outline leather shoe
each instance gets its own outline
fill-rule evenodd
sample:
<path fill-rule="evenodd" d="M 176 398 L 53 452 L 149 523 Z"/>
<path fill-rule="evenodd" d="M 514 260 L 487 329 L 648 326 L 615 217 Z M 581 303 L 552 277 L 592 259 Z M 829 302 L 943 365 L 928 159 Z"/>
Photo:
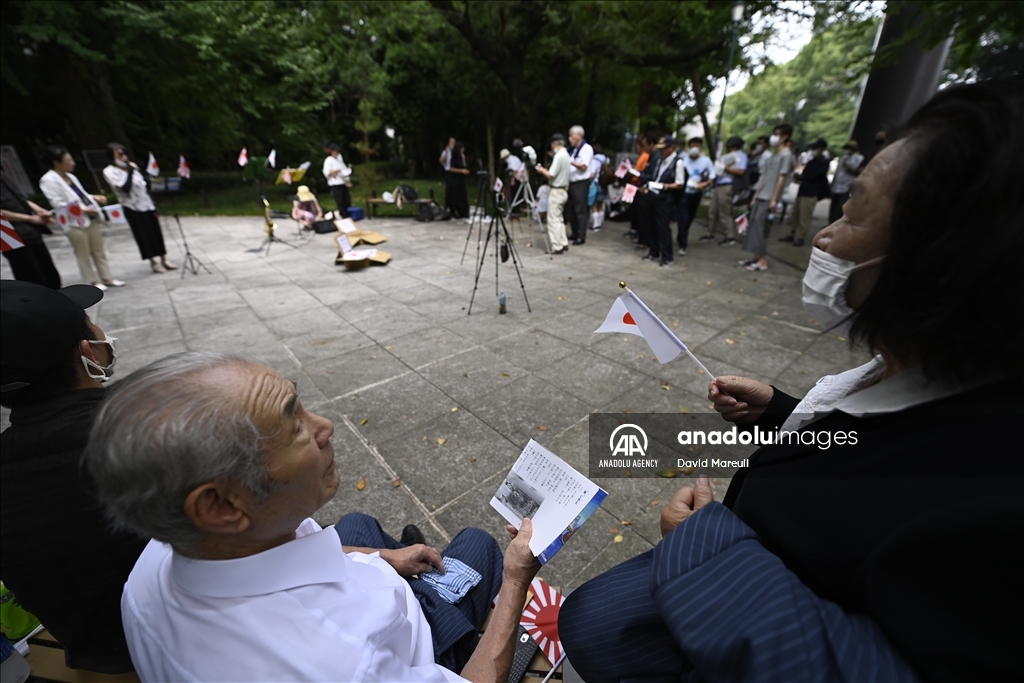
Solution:
<path fill-rule="evenodd" d="M 418 544 L 426 544 L 426 540 L 424 535 L 420 529 L 415 525 L 409 524 L 403 530 L 399 542 L 404 545 L 407 546 Z"/>
<path fill-rule="evenodd" d="M 585 241 L 586 240 L 577 238 L 578 239 L 573 240 L 572 244 L 575 245 L 581 245 L 585 243 Z"/>

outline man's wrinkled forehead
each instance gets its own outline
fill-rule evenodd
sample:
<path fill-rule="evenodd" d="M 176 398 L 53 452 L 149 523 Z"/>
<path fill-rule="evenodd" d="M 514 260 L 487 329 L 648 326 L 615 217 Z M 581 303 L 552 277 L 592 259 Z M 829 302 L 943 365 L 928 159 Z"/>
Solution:
<path fill-rule="evenodd" d="M 275 429 L 285 420 L 290 420 L 294 413 L 297 392 L 295 384 L 282 376 L 270 367 L 254 363 L 236 363 L 217 369 L 204 378 L 208 383 L 218 386 L 225 394 L 226 399 L 236 404 L 242 411 L 253 419 L 261 429 Z"/>

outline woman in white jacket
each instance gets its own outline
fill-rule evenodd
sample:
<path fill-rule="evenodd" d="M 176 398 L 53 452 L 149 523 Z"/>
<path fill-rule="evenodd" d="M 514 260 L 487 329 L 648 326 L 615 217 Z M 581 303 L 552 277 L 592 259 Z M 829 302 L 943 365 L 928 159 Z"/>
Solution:
<path fill-rule="evenodd" d="M 64 223 L 58 221 L 58 225 L 64 229 L 74 249 L 83 280 L 104 291 L 109 286 L 121 287 L 126 283 L 113 278 L 110 272 L 99 221 L 94 224 L 91 219 L 100 216 L 100 204 L 106 204 L 106 196 L 87 194 L 80 182 L 72 172 L 76 163 L 66 148 L 52 145 L 46 149 L 45 160 L 51 162 L 52 168 L 39 181 L 40 189 L 56 212 L 66 207 L 77 208 L 75 220 Z"/>

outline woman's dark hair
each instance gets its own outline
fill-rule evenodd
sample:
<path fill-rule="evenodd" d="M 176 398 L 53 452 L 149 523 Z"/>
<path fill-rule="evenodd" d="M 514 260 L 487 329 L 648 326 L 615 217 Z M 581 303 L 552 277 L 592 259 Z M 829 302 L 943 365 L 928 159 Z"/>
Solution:
<path fill-rule="evenodd" d="M 919 364 L 929 379 L 945 383 L 974 383 L 1024 375 L 1024 326 L 1021 315 L 1024 287 L 1020 262 L 1024 247 L 1024 193 L 1021 189 L 1020 163 L 1024 156 L 1024 79 L 1012 78 L 951 87 L 937 94 L 911 118 L 900 137 L 906 140 L 905 153 L 911 157 L 897 192 L 888 251 L 876 284 L 854 319 L 851 335 L 875 348 L 883 347 L 902 362 Z"/>
<path fill-rule="evenodd" d="M 63 146 L 50 145 L 46 147 L 42 157 L 44 166 L 48 166 L 52 167 L 53 164 L 61 161 L 65 154 L 69 154 L 69 150 Z"/>
<path fill-rule="evenodd" d="M 115 152 L 119 150 L 126 151 L 126 146 L 116 142 L 112 142 L 107 144 L 107 156 L 110 161 L 115 161 Z"/>
<path fill-rule="evenodd" d="M 64 358 L 43 375 L 32 382 L 27 386 L 0 394 L 0 403 L 5 407 L 14 409 L 59 394 L 73 390 L 78 382 L 78 369 L 81 363 L 80 356 L 77 352 L 78 344 L 73 349 L 69 349 Z M 96 337 L 87 321 L 83 326 L 80 339 L 95 341 Z"/>
<path fill-rule="evenodd" d="M 342 152 L 340 147 L 337 143 L 331 142 L 325 145 L 326 148 L 333 152 Z"/>

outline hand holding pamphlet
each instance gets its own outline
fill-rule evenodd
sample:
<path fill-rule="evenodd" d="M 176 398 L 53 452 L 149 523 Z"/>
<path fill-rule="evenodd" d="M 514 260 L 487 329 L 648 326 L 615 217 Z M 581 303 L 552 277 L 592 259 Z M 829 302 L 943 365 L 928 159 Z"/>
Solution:
<path fill-rule="evenodd" d="M 531 439 L 513 466 L 491 501 L 491 505 L 511 524 L 518 529 L 525 517 L 533 521 L 533 534 L 529 546 L 542 564 L 546 564 L 551 558 L 587 520 L 606 498 L 607 493 L 552 452 Z"/>

